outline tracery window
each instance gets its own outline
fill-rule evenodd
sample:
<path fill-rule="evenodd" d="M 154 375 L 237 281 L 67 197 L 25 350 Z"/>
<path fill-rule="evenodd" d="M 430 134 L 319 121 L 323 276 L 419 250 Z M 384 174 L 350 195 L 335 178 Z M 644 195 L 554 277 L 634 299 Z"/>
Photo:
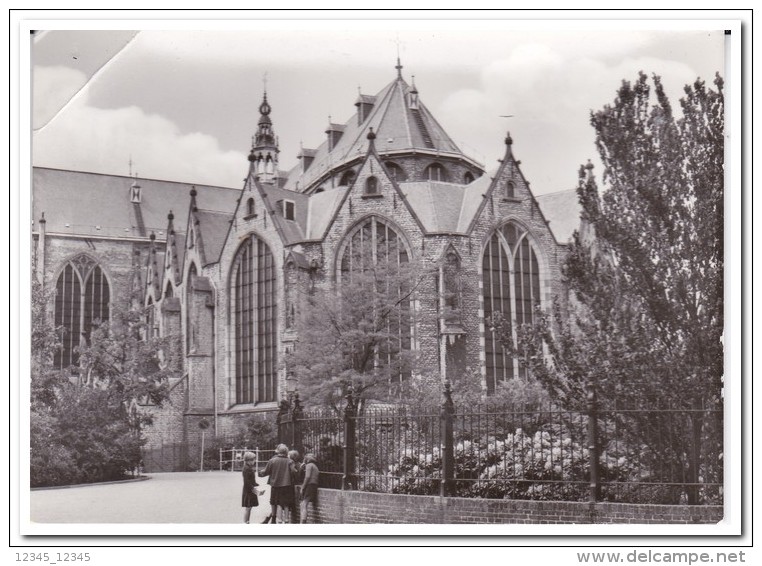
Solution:
<path fill-rule="evenodd" d="M 54 309 L 54 318 L 55 326 L 62 329 L 61 341 L 62 345 L 56 352 L 54 358 L 55 367 L 61 369 L 78 364 L 79 355 L 76 350 L 82 342 L 89 343 L 91 333 L 94 326 L 109 319 L 110 307 L 110 286 L 104 273 L 94 260 L 86 255 L 81 255 L 67 263 L 57 279 Z"/>
<path fill-rule="evenodd" d="M 540 304 L 540 276 L 537 256 L 529 240 L 526 230 L 513 223 L 507 223 L 493 233 L 484 251 L 483 260 L 483 297 L 485 324 L 489 327 L 489 322 L 496 313 L 501 313 L 505 320 L 510 323 L 514 341 L 516 328 L 520 325 L 532 323 L 534 319 L 534 307 Z M 488 393 L 494 392 L 497 383 L 515 377 L 526 378 L 526 367 L 508 353 L 494 333 L 488 330 L 485 334 L 486 375 Z"/>
<path fill-rule="evenodd" d="M 231 290 L 231 317 L 234 352 L 235 386 L 235 403 L 257 403 L 277 400 L 277 300 L 276 275 L 273 256 L 268 245 L 255 235 L 251 235 L 240 247 L 234 259 L 230 282 Z"/>
<path fill-rule="evenodd" d="M 353 274 L 372 274 L 371 277 L 359 279 L 369 285 L 376 285 L 382 295 L 386 294 L 393 299 L 394 308 L 392 314 L 382 319 L 384 335 L 389 338 L 386 343 L 378 345 L 375 360 L 379 366 L 390 366 L 396 363 L 398 354 L 412 349 L 412 319 L 410 289 L 406 288 L 406 272 L 410 259 L 410 252 L 401 234 L 384 220 L 378 217 L 372 216 L 367 218 L 348 233 L 339 251 L 340 260 L 338 277 L 340 284 L 344 281 L 353 281 Z M 398 380 L 406 379 L 410 374 L 410 370 L 402 364 L 397 364 L 399 371 L 394 377 Z"/>

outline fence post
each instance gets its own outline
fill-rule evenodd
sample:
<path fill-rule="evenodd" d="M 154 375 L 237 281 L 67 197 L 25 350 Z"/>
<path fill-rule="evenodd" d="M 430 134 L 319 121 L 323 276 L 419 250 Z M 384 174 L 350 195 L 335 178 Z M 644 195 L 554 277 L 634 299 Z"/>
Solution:
<path fill-rule="evenodd" d="M 295 392 L 294 394 L 290 417 L 291 423 L 291 441 L 290 446 L 295 450 L 302 454 L 303 450 L 301 428 L 301 419 L 303 412 L 298 392 Z"/>
<path fill-rule="evenodd" d="M 353 489 L 354 483 L 355 452 L 355 440 L 356 408 L 351 389 L 350 389 L 347 395 L 347 403 L 344 414 L 344 448 L 342 490 L 349 490 Z"/>
<path fill-rule="evenodd" d="M 448 379 L 444 385 L 444 395 L 445 399 L 443 403 L 440 411 L 442 442 L 443 449 L 442 458 L 442 480 L 440 486 L 440 494 L 443 498 L 452 494 L 452 486 L 454 478 L 454 457 L 453 418 L 455 410 L 451 395 L 451 385 Z"/>
<path fill-rule="evenodd" d="M 589 501 L 592 503 L 599 501 L 601 490 L 599 474 L 598 428 L 598 421 L 597 402 L 595 388 L 591 386 L 588 391 L 587 398 L 588 434 L 588 452 L 590 476 L 590 484 Z"/>
<path fill-rule="evenodd" d="M 279 405 L 279 410 L 276 417 L 276 421 L 278 434 L 278 443 L 287 444 L 289 440 L 288 429 L 288 416 L 290 405 L 289 401 L 285 399 L 282 399 Z"/>

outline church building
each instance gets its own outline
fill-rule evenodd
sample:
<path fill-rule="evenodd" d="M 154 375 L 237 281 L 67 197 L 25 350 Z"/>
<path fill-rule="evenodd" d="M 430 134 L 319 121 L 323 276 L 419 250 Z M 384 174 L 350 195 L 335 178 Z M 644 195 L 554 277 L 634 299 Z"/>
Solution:
<path fill-rule="evenodd" d="M 404 264 L 412 261 L 434 274 L 421 282 L 408 306 L 409 328 L 399 328 L 401 348 L 414 350 L 429 372 L 443 381 L 455 375 L 473 375 L 488 395 L 504 380 L 525 377 L 523 367 L 504 350 L 485 322 L 497 311 L 517 325 L 532 321 L 535 306 L 549 308 L 555 296 L 564 296 L 560 268 L 579 217 L 575 190 L 534 197 L 514 152 L 521 142 L 508 136 L 493 142 L 504 145 L 503 156 L 491 170 L 462 152 L 424 104 L 415 85 L 404 80 L 399 60 L 393 80 L 374 95 L 358 94 L 353 115 L 344 123 L 327 123 L 323 142 L 317 148 L 301 148 L 296 166 L 287 172 L 279 169 L 279 144 L 266 91 L 263 97 L 248 159 L 248 175 L 241 189 L 42 168 L 33 170 L 33 265 L 37 279 L 55 294 L 50 309 L 56 325 L 63 328 L 63 345 L 54 362 L 62 369 L 77 364 L 77 344 L 88 339 L 93 323 L 108 318 L 113 305 L 139 295 L 144 304 L 150 332 L 181 337 L 182 376 L 172 383 L 169 404 L 144 409 L 155 413 L 155 423 L 147 432 L 149 444 L 196 442 L 202 418 L 216 435 L 228 434 L 253 414 L 273 411 L 294 385 L 282 358 L 298 341 L 295 323 L 301 291 L 314 284 L 333 285 L 352 269 L 358 251 Z"/>

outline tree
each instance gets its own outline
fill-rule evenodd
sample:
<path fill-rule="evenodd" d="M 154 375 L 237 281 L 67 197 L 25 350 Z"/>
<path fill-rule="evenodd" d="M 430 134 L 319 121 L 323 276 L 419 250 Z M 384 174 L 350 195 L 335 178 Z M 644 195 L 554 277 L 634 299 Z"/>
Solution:
<path fill-rule="evenodd" d="M 295 349 L 286 356 L 286 366 L 298 379 L 300 391 L 309 404 L 327 406 L 340 413 L 344 398 L 350 390 L 361 407 L 368 400 L 399 400 L 416 368 L 416 358 L 412 346 L 411 330 L 414 294 L 426 275 L 418 266 L 407 262 L 391 261 L 362 249 L 352 259 L 352 267 L 347 263 L 334 287 L 316 288 L 303 297 L 296 325 L 298 340 Z"/>
<path fill-rule="evenodd" d="M 100 481 L 119 478 L 139 464 L 143 442 L 142 429 L 152 421 L 139 407 L 140 402 L 159 404 L 167 397 L 168 379 L 173 373 L 162 352 L 168 351 L 168 338 L 144 338 L 144 315 L 142 308 L 136 307 L 126 310 L 112 305 L 110 318 L 93 330 L 87 344 L 80 347 L 79 366 L 60 371 L 53 367 L 53 355 L 58 345 L 56 329 L 51 325 L 47 313 L 48 298 L 39 284 L 34 283 L 32 294 L 31 459 L 31 480 L 33 486 Z"/>
<path fill-rule="evenodd" d="M 701 408 L 721 405 L 723 370 L 723 243 L 724 115 L 723 80 L 717 75 L 713 91 L 700 80 L 686 87 L 679 116 L 674 113 L 658 76 L 652 78 L 653 86 L 642 72 L 635 83 L 623 82 L 615 102 L 590 116 L 603 166 L 604 191 L 599 190 L 590 165 L 580 169 L 578 193 L 587 234 L 576 233 L 563 269 L 571 297 L 568 315 L 557 305 L 554 330 L 546 312 L 533 328 L 523 328 L 515 349 L 539 380 L 565 405 L 579 407 L 592 386 L 603 402 L 638 408 L 668 407 L 685 411 L 683 424 L 672 422 L 670 434 L 664 434 L 665 427 L 629 418 L 629 425 L 659 450 L 659 456 L 677 461 L 695 481 L 698 477 L 699 449 L 704 446 L 704 477 L 712 467 L 721 474 L 722 438 L 721 413 L 715 421 L 708 420 Z M 505 344 L 513 348 L 504 324 L 498 320 L 495 327 L 506 334 Z"/>

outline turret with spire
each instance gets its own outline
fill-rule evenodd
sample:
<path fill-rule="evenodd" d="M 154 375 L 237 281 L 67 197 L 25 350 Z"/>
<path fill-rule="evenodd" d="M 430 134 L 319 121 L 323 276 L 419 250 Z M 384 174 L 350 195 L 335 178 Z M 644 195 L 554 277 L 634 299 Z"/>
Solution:
<path fill-rule="evenodd" d="M 271 183 L 277 182 L 278 174 L 278 140 L 274 133 L 270 117 L 271 107 L 268 102 L 265 88 L 262 102 L 259 107 L 260 115 L 257 132 L 253 137 L 251 150 L 248 158 L 250 162 L 250 173 L 256 176 L 260 182 Z"/>

